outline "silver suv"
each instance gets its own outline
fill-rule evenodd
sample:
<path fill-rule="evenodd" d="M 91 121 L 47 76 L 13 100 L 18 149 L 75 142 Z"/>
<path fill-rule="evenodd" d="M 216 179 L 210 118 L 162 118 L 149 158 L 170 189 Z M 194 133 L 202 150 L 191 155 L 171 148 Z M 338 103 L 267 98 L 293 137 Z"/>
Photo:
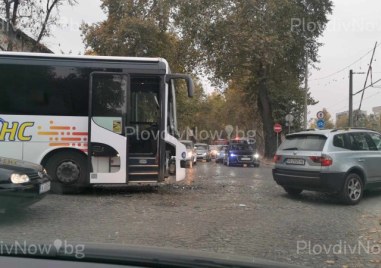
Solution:
<path fill-rule="evenodd" d="M 381 134 L 372 130 L 349 128 L 351 129 L 317 130 L 313 130 L 300 132 L 288 135 L 278 149 L 274 158 L 275 165 L 273 169 L 273 179 L 280 185 L 291 195 L 298 195 L 304 190 L 312 190 L 337 193 L 346 204 L 356 204 L 361 200 L 364 190 L 381 186 Z"/>

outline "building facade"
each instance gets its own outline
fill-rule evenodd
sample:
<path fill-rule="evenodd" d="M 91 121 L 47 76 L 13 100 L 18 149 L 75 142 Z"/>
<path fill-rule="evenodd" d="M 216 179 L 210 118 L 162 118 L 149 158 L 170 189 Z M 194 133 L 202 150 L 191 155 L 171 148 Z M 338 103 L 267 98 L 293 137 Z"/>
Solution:
<path fill-rule="evenodd" d="M 34 52 L 49 53 L 53 53 L 52 51 L 45 46 L 40 44 L 35 45 L 36 41 L 31 37 L 26 34 L 20 30 L 16 30 L 15 35 L 13 39 L 13 44 L 12 51 L 25 52 Z M 5 20 L 1 19 L 0 20 L 0 51 L 6 51 L 8 47 L 9 41 L 9 37 L 7 34 L 9 27 L 11 27 Z"/>

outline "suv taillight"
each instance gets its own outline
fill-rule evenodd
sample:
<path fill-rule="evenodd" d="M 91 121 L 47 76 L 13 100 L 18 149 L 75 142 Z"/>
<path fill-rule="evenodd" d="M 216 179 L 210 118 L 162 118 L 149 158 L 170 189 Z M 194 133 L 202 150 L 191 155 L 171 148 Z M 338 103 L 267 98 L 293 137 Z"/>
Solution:
<path fill-rule="evenodd" d="M 332 158 L 330 156 L 326 155 L 322 155 L 321 157 L 317 156 L 310 156 L 310 158 L 313 162 L 318 163 L 320 163 L 322 167 L 323 166 L 331 166 L 333 162 Z"/>
<path fill-rule="evenodd" d="M 333 162 L 332 158 L 330 156 L 324 155 L 321 158 L 321 166 L 331 166 Z"/>
<path fill-rule="evenodd" d="M 281 160 L 282 156 L 280 155 L 274 155 L 274 158 L 273 159 L 275 163 L 279 162 Z"/>

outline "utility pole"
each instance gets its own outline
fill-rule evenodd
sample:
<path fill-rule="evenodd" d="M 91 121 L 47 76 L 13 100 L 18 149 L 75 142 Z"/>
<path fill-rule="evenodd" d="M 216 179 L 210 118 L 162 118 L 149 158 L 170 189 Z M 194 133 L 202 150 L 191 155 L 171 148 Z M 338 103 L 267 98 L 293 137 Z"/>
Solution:
<path fill-rule="evenodd" d="M 366 74 L 363 72 L 353 72 L 352 68 L 349 72 L 349 96 L 348 121 L 348 125 L 349 127 L 353 127 L 354 123 L 353 108 L 353 96 L 358 94 L 358 93 L 362 92 L 362 94 L 359 107 L 355 114 L 356 121 L 355 122 L 357 126 L 357 124 L 358 118 L 360 114 L 361 106 L 363 99 L 364 93 L 366 88 L 370 87 L 374 84 L 371 80 L 371 85 L 367 86 L 367 83 L 369 76 L 372 76 L 372 65 L 375 53 L 377 47 L 377 43 L 376 41 L 373 51 L 369 65 L 363 89 L 358 91 L 354 94 L 353 93 L 353 74 Z M 375 83 L 378 82 L 377 80 Z"/>
<path fill-rule="evenodd" d="M 307 129 L 308 125 L 307 120 L 307 107 L 308 89 L 308 77 L 309 73 L 308 68 L 308 50 L 307 50 L 306 54 L 306 58 L 305 75 L 305 87 L 304 109 L 304 129 Z"/>
<path fill-rule="evenodd" d="M 352 68 L 349 72 L 349 106 L 348 121 L 348 125 L 349 127 L 353 127 L 353 72 Z"/>

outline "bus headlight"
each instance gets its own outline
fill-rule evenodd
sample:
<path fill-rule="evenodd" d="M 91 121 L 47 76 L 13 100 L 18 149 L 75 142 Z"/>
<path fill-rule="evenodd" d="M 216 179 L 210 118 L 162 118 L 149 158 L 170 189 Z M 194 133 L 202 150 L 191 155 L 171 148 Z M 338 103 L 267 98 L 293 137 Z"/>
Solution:
<path fill-rule="evenodd" d="M 11 179 L 10 177 L 12 183 L 16 184 L 20 184 L 25 183 L 30 181 L 29 177 L 25 174 L 19 174 L 15 173 L 11 175 Z"/>
<path fill-rule="evenodd" d="M 257 153 L 253 155 L 255 159 L 258 159 L 259 157 L 259 153 L 258 155 Z"/>

